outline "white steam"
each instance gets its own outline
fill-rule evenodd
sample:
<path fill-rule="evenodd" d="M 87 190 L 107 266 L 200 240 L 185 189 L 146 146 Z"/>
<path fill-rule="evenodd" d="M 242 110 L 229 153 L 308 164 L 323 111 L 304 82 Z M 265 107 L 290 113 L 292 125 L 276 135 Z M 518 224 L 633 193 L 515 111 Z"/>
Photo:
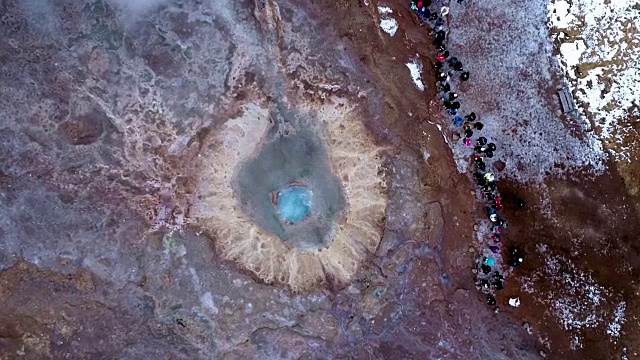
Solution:
<path fill-rule="evenodd" d="M 114 7 L 122 11 L 122 14 L 125 20 L 135 20 L 149 12 L 156 10 L 161 6 L 170 2 L 172 0 L 108 0 Z"/>

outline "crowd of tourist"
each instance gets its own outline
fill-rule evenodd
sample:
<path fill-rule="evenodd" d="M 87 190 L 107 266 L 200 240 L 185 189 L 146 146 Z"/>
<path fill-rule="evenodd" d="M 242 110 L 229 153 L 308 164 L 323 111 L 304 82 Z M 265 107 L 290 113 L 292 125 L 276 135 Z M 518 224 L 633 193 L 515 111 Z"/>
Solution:
<path fill-rule="evenodd" d="M 468 81 L 471 77 L 470 72 L 465 70 L 463 63 L 458 57 L 452 55 L 446 46 L 447 32 L 444 20 L 449 13 L 449 8 L 436 0 L 439 4 L 432 4 L 431 0 L 420 1 L 412 0 L 411 6 L 421 23 L 429 27 L 433 34 L 436 53 L 433 65 L 437 74 L 436 87 L 444 108 L 450 118 L 453 125 L 461 128 L 461 138 L 465 146 L 473 150 L 472 160 L 474 169 L 473 177 L 485 202 L 486 215 L 490 224 L 490 240 L 486 239 L 487 248 L 482 251 L 476 262 L 477 266 L 477 288 L 486 295 L 488 305 L 496 305 L 495 292 L 504 289 L 504 278 L 502 265 L 500 261 L 505 254 L 508 266 L 517 267 L 524 261 L 524 254 L 522 250 L 513 246 L 508 247 L 503 253 L 504 233 L 509 225 L 502 215 L 503 205 L 497 186 L 497 178 L 487 163 L 489 159 L 493 158 L 497 150 L 496 145 L 483 136 L 477 136 L 485 126 L 479 119 L 475 112 L 464 112 L 456 88 L 461 82 Z M 515 207 L 524 207 L 522 200 L 516 200 Z M 459 4 L 464 0 L 458 0 Z"/>

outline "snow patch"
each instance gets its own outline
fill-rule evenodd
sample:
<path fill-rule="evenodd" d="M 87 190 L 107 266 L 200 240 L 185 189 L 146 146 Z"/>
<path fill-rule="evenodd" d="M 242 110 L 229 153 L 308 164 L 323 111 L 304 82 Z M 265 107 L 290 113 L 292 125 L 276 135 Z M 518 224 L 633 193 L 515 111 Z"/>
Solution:
<path fill-rule="evenodd" d="M 405 64 L 409 69 L 410 71 L 411 77 L 418 90 L 423 91 L 424 91 L 424 85 L 421 79 L 422 66 L 419 62 L 417 58 L 412 60 L 412 61 Z"/>
<path fill-rule="evenodd" d="M 605 153 L 600 140 L 584 126 L 562 116 L 555 88 L 561 84 L 555 80 L 563 70 L 554 59 L 553 46 L 548 36 L 549 30 L 545 21 L 548 10 L 545 2 L 528 1 L 508 2 L 493 0 L 474 2 L 474 6 L 450 7 L 451 17 L 460 19 L 487 18 L 497 19 L 495 24 L 479 21 L 453 22 L 447 38 L 449 42 L 447 48 L 463 62 L 465 70 L 470 71 L 471 76 L 468 82 L 461 86 L 457 76 L 452 76 L 452 90 L 460 94 L 461 114 L 465 115 L 473 111 L 485 126 L 479 134 L 497 145 L 495 156 L 506 163 L 506 170 L 500 175 L 517 181 L 542 183 L 547 176 L 561 176 L 576 169 L 583 169 L 598 174 L 605 170 Z M 472 149 L 460 144 L 451 149 L 459 169 L 464 169 L 468 165 Z M 582 44 L 578 42 L 574 56 L 580 55 L 581 62 L 589 51 L 579 48 Z M 585 40 L 584 44 L 588 49 L 589 45 Z M 570 39 L 574 44 L 578 39 Z"/>
<path fill-rule="evenodd" d="M 386 15 L 394 13 L 390 7 L 378 6 L 378 12 L 382 15 Z"/>
<path fill-rule="evenodd" d="M 520 305 L 520 299 L 517 297 L 511 297 L 508 302 L 510 306 L 515 307 L 519 307 Z"/>
<path fill-rule="evenodd" d="M 614 320 L 608 325 L 606 333 L 615 341 L 615 339 L 619 338 L 622 324 L 626 321 L 625 316 L 626 303 L 623 301 L 617 305 L 614 315 Z"/>
<path fill-rule="evenodd" d="M 560 47 L 560 51 L 562 55 L 564 61 L 568 67 L 571 67 L 580 64 L 580 58 L 585 51 L 586 50 L 586 46 L 583 40 L 576 40 L 575 42 L 571 42 L 563 43 Z"/>
<path fill-rule="evenodd" d="M 393 37 L 397 31 L 398 27 L 397 21 L 393 18 L 388 15 L 393 14 L 392 8 L 382 6 L 378 6 L 378 13 L 383 16 L 380 21 L 380 25 L 381 29 Z"/>
<path fill-rule="evenodd" d="M 559 59 L 565 66 L 564 70 L 572 87 L 580 112 L 588 127 L 592 127 L 597 138 L 607 144 L 607 149 L 616 159 L 630 161 L 631 146 L 638 134 L 627 119 L 634 116 L 640 116 L 640 111 L 636 89 L 640 87 L 640 26 L 636 23 L 640 12 L 636 7 L 637 0 L 619 0 L 607 2 L 596 0 L 572 0 L 570 4 L 564 0 L 551 0 L 548 6 L 548 22 L 553 34 L 554 40 L 559 43 Z"/>
<path fill-rule="evenodd" d="M 520 279 L 523 287 L 535 289 L 538 282 L 546 283 L 551 289 L 535 299 L 548 307 L 551 314 L 572 338 L 572 348 L 577 349 L 582 347 L 582 341 L 588 328 L 590 331 L 605 332 L 614 343 L 620 335 L 621 326 L 625 321 L 626 302 L 620 300 L 621 296 L 597 283 L 591 273 L 582 270 L 566 257 L 553 254 L 550 249 L 545 249 L 544 254 L 546 265 L 529 278 Z M 616 301 L 620 301 L 613 311 L 612 306 Z M 537 294 L 536 290 L 530 293 Z"/>

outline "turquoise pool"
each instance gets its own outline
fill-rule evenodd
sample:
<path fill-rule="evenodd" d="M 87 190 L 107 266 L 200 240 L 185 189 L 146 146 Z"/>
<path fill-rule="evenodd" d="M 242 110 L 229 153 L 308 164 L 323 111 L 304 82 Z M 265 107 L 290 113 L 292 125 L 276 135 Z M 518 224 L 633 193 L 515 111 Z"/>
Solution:
<path fill-rule="evenodd" d="M 312 204 L 311 197 L 311 193 L 307 188 L 299 186 L 291 186 L 277 193 L 277 206 L 279 214 L 284 221 L 293 224 L 301 223 L 310 213 Z"/>

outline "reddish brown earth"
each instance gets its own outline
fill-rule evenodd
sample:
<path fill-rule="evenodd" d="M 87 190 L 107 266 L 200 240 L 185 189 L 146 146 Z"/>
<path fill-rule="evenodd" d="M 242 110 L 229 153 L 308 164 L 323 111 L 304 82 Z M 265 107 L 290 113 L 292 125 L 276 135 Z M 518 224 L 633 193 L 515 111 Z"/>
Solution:
<path fill-rule="evenodd" d="M 548 194 L 544 194 L 535 187 L 503 182 L 500 189 L 508 205 L 517 197 L 523 198 L 528 204 L 527 208 L 519 210 L 512 205 L 505 208 L 510 215 L 510 241 L 526 250 L 527 260 L 507 282 L 507 288 L 499 299 L 500 304 L 506 304 L 509 296 L 519 296 L 524 305 L 517 309 L 506 310 L 515 318 L 530 323 L 536 331 L 536 335 L 548 338 L 555 358 L 574 359 L 614 359 L 625 353 L 630 358 L 640 351 L 639 301 L 640 249 L 639 243 L 640 225 L 637 209 L 638 199 L 627 194 L 622 178 L 614 171 L 595 178 L 587 176 L 570 180 L 551 180 L 547 182 Z M 536 282 L 533 294 L 522 291 L 522 278 L 534 275 L 547 265 L 549 258 L 535 248 L 540 244 L 547 244 L 549 252 L 567 257 L 579 269 L 590 273 L 596 282 L 613 293 L 602 307 L 609 313 L 613 312 L 617 302 L 623 300 L 627 303 L 626 319 L 621 340 L 614 343 L 605 333 L 607 324 L 599 324 L 582 332 L 584 348 L 574 351 L 570 350 L 572 332 L 564 331 L 550 312 L 549 307 L 539 301 L 562 288 L 543 278 Z M 549 197 L 556 208 L 552 213 L 554 221 L 540 214 L 543 207 L 540 200 Z"/>
<path fill-rule="evenodd" d="M 504 213 L 511 224 L 506 236 L 508 244 L 522 247 L 527 255 L 524 265 L 513 272 L 506 284 L 506 290 L 499 292 L 498 306 L 506 312 L 514 323 L 529 324 L 534 330 L 533 339 L 548 339 L 548 343 L 540 346 L 551 358 L 574 359 L 600 359 L 619 358 L 623 353 L 631 359 L 640 352 L 639 294 L 640 258 L 640 199 L 627 191 L 628 185 L 617 172 L 615 163 L 609 162 L 607 174 L 595 177 L 587 172 L 573 171 L 569 180 L 550 177 L 544 184 L 548 191 L 544 191 L 537 185 L 502 181 L 499 188 L 506 204 Z M 547 305 L 535 299 L 550 297 L 561 287 L 543 279 L 535 283 L 533 294 L 522 291 L 522 279 L 540 272 L 549 258 L 535 247 L 546 243 L 549 252 L 565 256 L 578 268 L 591 274 L 596 282 L 613 293 L 601 310 L 610 315 L 619 301 L 626 301 L 626 320 L 620 341 L 614 341 L 606 333 L 606 322 L 577 333 L 584 339 L 582 349 L 570 350 L 573 332 L 564 330 Z M 410 132 L 402 140 L 419 148 L 427 148 L 431 156 L 424 169 L 425 185 L 433 178 L 441 179 L 429 191 L 429 198 L 438 197 L 446 219 L 458 218 L 458 223 L 448 222 L 445 231 L 448 259 L 471 256 L 463 254 L 472 243 L 469 234 L 473 231 L 469 228 L 476 216 L 483 216 L 484 212 L 470 209 L 481 204 L 471 204 L 472 199 L 467 195 L 472 188 L 466 177 L 460 176 L 451 166 L 451 155 L 448 149 L 434 148 L 433 142 L 426 143 L 419 132 L 424 131 L 435 137 L 439 136 L 435 127 L 422 123 L 422 127 L 406 126 L 404 130 L 402 115 L 395 128 L 401 133 Z M 417 53 L 426 65 L 434 55 L 428 28 L 416 26 L 416 18 L 407 13 L 404 4 L 398 4 L 394 9 L 402 9 L 396 17 L 400 30 L 394 38 L 385 37 L 385 50 L 394 54 L 391 61 L 379 57 L 381 50 L 371 45 L 376 43 L 369 33 L 358 32 L 349 27 L 344 31 L 362 53 L 366 54 L 367 63 L 381 73 L 393 74 L 390 79 L 408 79 L 405 69 L 397 69 L 398 59 L 409 59 Z M 392 87 L 394 81 L 388 79 L 384 83 L 391 108 L 401 115 L 407 109 L 431 122 L 442 121 L 438 107 L 433 101 L 433 95 L 413 100 L 411 95 L 415 91 L 399 90 L 413 87 L 410 85 Z M 435 82 L 434 73 L 425 65 L 423 80 L 427 85 Z M 507 305 L 508 298 L 518 296 L 523 303 L 517 310 Z M 349 25 L 358 28 L 358 16 L 351 9 Z M 513 204 L 516 198 L 524 199 L 527 205 L 525 209 L 517 209 Z M 465 269 L 456 272 L 453 276 L 470 281 Z M 555 100 L 555 89 L 549 88 L 547 98 Z M 338 2 L 336 6 L 343 10 L 352 8 Z M 577 121 L 563 116 L 557 121 Z M 391 95 L 400 92 L 402 101 Z M 579 247 L 571 240 L 581 238 Z M 554 207 L 552 212 L 547 211 L 549 202 Z M 503 164 L 497 164 L 497 170 L 501 173 Z M 491 103 L 491 96 L 480 101 Z M 464 86 L 473 87 L 473 80 Z M 400 42 L 401 35 L 407 36 Z"/>

